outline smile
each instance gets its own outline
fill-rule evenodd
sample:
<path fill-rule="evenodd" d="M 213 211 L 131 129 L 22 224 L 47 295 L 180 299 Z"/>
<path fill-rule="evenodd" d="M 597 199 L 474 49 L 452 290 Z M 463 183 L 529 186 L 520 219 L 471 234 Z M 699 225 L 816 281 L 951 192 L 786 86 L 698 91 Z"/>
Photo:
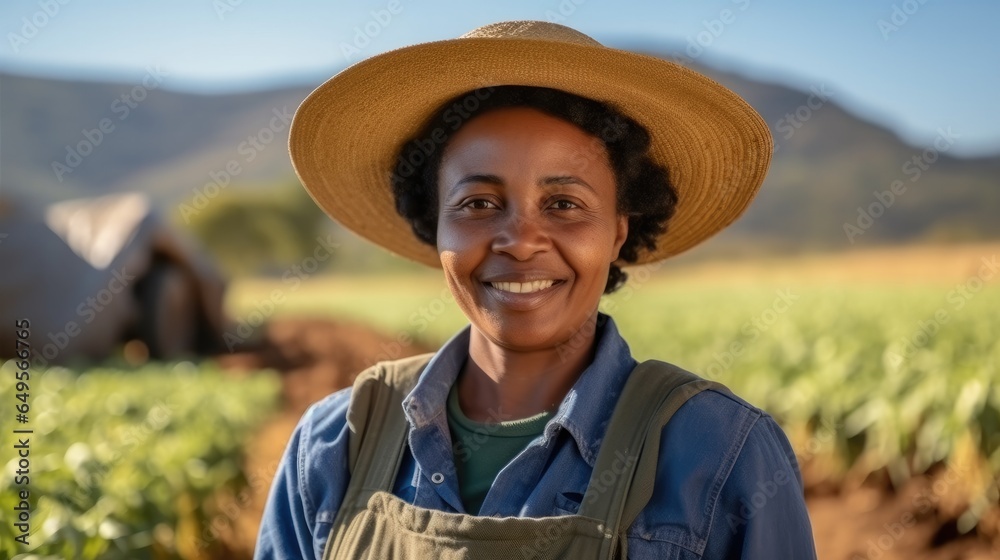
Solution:
<path fill-rule="evenodd" d="M 529 282 L 491 282 L 489 283 L 493 288 L 503 292 L 516 293 L 532 293 L 547 289 L 555 284 L 556 280 L 540 280 Z"/>

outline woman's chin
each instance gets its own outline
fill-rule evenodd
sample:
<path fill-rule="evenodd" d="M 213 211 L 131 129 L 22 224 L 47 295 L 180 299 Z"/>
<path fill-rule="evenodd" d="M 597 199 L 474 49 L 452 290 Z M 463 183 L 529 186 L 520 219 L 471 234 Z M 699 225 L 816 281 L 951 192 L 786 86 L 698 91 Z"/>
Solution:
<path fill-rule="evenodd" d="M 561 329 L 555 325 L 551 316 L 519 317 L 499 316 L 493 315 L 481 320 L 472 321 L 473 326 L 485 338 L 493 344 L 508 351 L 525 352 L 554 351 L 561 356 L 571 354 L 579 347 L 587 345 L 593 339 L 582 330 L 575 332 L 567 327 Z"/>

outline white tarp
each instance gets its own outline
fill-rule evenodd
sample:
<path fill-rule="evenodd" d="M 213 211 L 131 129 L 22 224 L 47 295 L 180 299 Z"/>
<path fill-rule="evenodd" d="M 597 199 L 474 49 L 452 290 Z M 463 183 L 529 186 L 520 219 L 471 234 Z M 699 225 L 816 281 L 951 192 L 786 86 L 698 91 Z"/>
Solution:
<path fill-rule="evenodd" d="M 79 358 L 96 360 L 107 357 L 142 322 L 155 325 L 163 339 L 190 337 L 190 333 L 169 331 L 183 327 L 148 316 L 155 307 L 137 297 L 136 291 L 154 268 L 171 267 L 190 289 L 183 305 L 190 305 L 197 319 L 202 349 L 216 344 L 223 327 L 222 302 L 224 284 L 212 264 L 151 211 L 148 199 L 143 194 L 127 193 L 91 199 L 66 201 L 39 211 L 9 200 L 0 201 L 0 357 L 10 357 L 14 351 L 15 321 L 27 318 L 30 323 L 30 341 L 34 356 L 44 363 L 64 363 Z"/>

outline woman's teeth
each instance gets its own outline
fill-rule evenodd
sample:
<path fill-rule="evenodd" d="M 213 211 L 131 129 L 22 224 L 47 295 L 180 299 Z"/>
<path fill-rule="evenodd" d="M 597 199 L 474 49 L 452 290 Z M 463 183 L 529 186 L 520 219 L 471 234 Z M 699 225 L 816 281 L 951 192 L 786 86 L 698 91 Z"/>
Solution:
<path fill-rule="evenodd" d="M 524 283 L 514 282 L 491 282 L 492 287 L 501 291 L 516 293 L 531 293 L 546 289 L 552 286 L 556 282 L 553 280 L 542 280 Z"/>

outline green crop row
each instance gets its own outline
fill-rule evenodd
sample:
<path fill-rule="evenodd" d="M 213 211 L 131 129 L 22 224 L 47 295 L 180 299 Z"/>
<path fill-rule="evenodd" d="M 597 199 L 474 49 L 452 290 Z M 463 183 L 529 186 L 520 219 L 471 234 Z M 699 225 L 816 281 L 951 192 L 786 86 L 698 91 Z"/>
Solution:
<path fill-rule="evenodd" d="M 801 459 L 823 461 L 827 477 L 836 484 L 855 483 L 882 472 L 896 488 L 915 475 L 946 468 L 960 475 L 942 493 L 959 502 L 959 530 L 972 530 L 986 511 L 1000 504 L 997 482 L 1000 477 L 1000 291 L 994 288 L 963 292 L 950 287 L 748 288 L 733 290 L 690 287 L 675 291 L 652 286 L 614 308 L 616 320 L 638 358 L 661 358 L 721 382 L 743 398 L 771 413 L 789 434 Z"/>
<path fill-rule="evenodd" d="M 136 370 L 93 369 L 80 373 L 61 368 L 31 371 L 29 423 L 18 423 L 14 414 L 16 364 L 12 360 L 0 367 L 0 393 L 7 402 L 0 413 L 0 430 L 7 440 L 15 429 L 31 429 L 30 442 L 28 481 L 17 477 L 19 459 L 6 444 L 0 476 L 0 507 L 4 521 L 0 526 L 0 557 L 93 559 L 186 558 L 211 555 L 219 544 L 206 524 L 211 513 L 205 509 L 218 489 L 239 489 L 244 483 L 241 460 L 246 437 L 275 405 L 279 387 L 276 375 L 259 375 L 237 382 L 216 370 L 187 364 L 150 366 Z M 7 519 L 19 504 L 22 489 L 28 489 L 31 509 L 29 547 L 15 541 L 22 533 Z"/>

